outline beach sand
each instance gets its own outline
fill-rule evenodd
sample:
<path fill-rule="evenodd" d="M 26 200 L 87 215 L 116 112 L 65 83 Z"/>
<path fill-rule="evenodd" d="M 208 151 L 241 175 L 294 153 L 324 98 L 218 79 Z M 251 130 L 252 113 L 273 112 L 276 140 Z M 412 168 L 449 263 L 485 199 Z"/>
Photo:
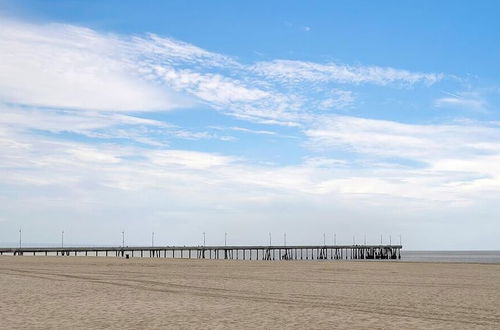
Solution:
<path fill-rule="evenodd" d="M 0 260 L 0 329 L 80 329 L 103 328 L 127 329 L 165 328 L 180 329 L 361 329 L 500 329 L 500 264 L 486 264 L 322 261 L 244 261 L 157 259 L 125 259 L 113 257 L 23 257 L 2 256 Z"/>

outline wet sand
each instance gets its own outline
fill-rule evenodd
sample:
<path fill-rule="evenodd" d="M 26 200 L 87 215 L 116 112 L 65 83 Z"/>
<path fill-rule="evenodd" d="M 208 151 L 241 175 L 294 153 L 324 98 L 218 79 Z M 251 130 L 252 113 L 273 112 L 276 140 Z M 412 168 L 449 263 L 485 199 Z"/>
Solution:
<path fill-rule="evenodd" d="M 0 329 L 89 329 L 93 328 L 134 329 L 161 328 L 184 329 L 358 329 L 496 329 L 500 328 L 500 264 L 414 263 L 391 262 L 247 261 L 156 259 L 130 259 L 95 257 L 20 257 L 2 256 L 0 260 Z"/>

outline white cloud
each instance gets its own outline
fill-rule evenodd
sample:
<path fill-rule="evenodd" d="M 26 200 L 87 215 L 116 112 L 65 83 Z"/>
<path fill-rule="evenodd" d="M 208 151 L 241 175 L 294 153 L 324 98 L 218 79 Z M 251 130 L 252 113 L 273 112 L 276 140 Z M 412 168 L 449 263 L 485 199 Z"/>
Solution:
<path fill-rule="evenodd" d="M 175 40 L 154 35 L 127 37 L 100 33 L 86 28 L 60 24 L 36 25 L 4 20 L 0 32 L 0 101 L 9 103 L 51 108 L 102 111 L 161 111 L 195 104 L 197 100 L 225 113 L 249 120 L 278 123 L 291 121 L 291 112 L 297 111 L 298 106 L 294 100 L 273 90 L 251 87 L 242 80 L 248 79 L 248 71 L 240 64 L 228 57 L 207 51 L 195 46 Z M 243 79 L 230 78 L 230 70 L 236 70 Z M 213 70 L 222 70 L 226 73 L 214 73 Z M 254 81 L 253 85 L 263 85 Z"/>
<path fill-rule="evenodd" d="M 120 54 L 126 48 L 122 39 L 114 36 L 99 34 L 92 30 L 68 25 L 54 24 L 36 25 L 2 20 L 0 32 L 0 100 L 7 102 L 48 107 L 98 110 L 131 111 L 166 110 L 181 106 L 180 99 L 175 97 L 170 91 L 142 78 L 133 63 Z"/>
<path fill-rule="evenodd" d="M 306 219 L 308 224 L 315 223 L 320 218 L 339 224 L 339 217 L 347 217 L 345 211 L 338 211 L 339 204 L 351 211 L 359 209 L 358 221 L 350 224 L 355 214 L 348 216 L 350 221 L 344 224 L 356 228 L 363 223 L 363 230 L 380 230 L 380 226 L 389 225 L 387 215 L 398 205 L 395 215 L 399 220 L 408 218 L 412 211 L 422 215 L 423 210 L 439 211 L 445 209 L 467 208 L 500 193 L 500 166 L 499 152 L 480 155 L 445 153 L 440 157 L 433 153 L 425 155 L 427 166 L 420 168 L 375 163 L 365 164 L 361 161 L 320 157 L 307 158 L 299 165 L 256 165 L 234 157 L 216 153 L 169 149 L 156 150 L 112 144 L 93 144 L 64 141 L 7 130 L 0 130 L 0 169 L 0 185 L 7 187 L 1 195 L 4 217 L 21 217 L 24 209 L 19 204 L 29 205 L 30 215 L 36 210 L 39 217 L 47 217 L 46 224 L 50 226 L 59 211 L 64 218 L 80 216 L 87 226 L 104 226 L 108 223 L 131 226 L 139 216 L 143 225 L 161 224 L 171 232 L 177 220 L 202 232 L 207 220 L 213 217 L 227 224 L 243 221 L 242 225 L 255 226 L 262 217 L 270 221 L 266 229 L 280 223 L 280 217 L 284 217 L 282 225 L 297 226 Z M 375 224 L 360 219 L 361 215 L 386 219 Z M 388 147 L 396 151 L 412 144 L 401 141 Z M 371 147 L 361 149 L 370 156 L 379 156 Z M 467 142 L 474 144 L 489 140 L 484 136 Z M 418 126 L 413 133 L 417 135 L 424 129 Z M 395 126 L 393 134 L 398 136 L 400 126 Z M 306 227 L 301 227 L 305 235 L 311 230 Z M 496 148 L 487 142 L 488 150 Z M 247 227 L 234 227 L 235 232 Z M 366 141 L 355 141 L 363 146 Z M 454 150 L 448 146 L 442 150 Z M 442 143 L 457 143 L 450 140 Z M 393 225 L 402 225 L 398 220 Z M 440 129 L 429 128 L 435 132 Z"/>
<path fill-rule="evenodd" d="M 492 122 L 466 122 L 443 125 L 417 125 L 405 124 L 389 121 L 340 116 L 321 118 L 316 126 L 305 132 L 309 139 L 308 145 L 318 150 L 335 152 L 341 150 L 353 152 L 352 161 L 349 167 L 351 174 L 340 178 L 326 180 L 321 184 L 324 189 L 339 191 L 345 193 L 370 194 L 382 194 L 427 200 L 458 202 L 462 205 L 500 193 L 500 168 L 497 164 L 500 156 L 500 146 L 497 142 L 500 138 L 500 124 Z"/>
<path fill-rule="evenodd" d="M 441 74 L 416 73 L 388 68 L 356 66 L 280 60 L 245 66 L 228 57 L 207 51 L 192 45 L 154 35 L 127 37 L 101 34 L 88 29 L 66 25 L 35 25 L 5 21 L 0 36 L 0 48 L 8 51 L 0 52 L 0 98 L 4 102 L 43 106 L 47 109 L 4 106 L 0 119 L 6 131 L 17 136 L 4 135 L 5 164 L 15 164 L 17 159 L 32 158 L 27 167 L 52 169 L 61 166 L 61 173 L 90 171 L 106 185 L 131 188 L 138 177 L 144 177 L 140 186 L 163 184 L 168 186 L 175 182 L 227 183 L 282 191 L 288 193 L 326 194 L 335 193 L 376 193 L 377 189 L 390 195 L 399 195 L 404 186 L 398 172 L 380 172 L 369 187 L 360 183 L 367 174 L 328 158 L 309 159 L 299 166 L 269 167 L 245 165 L 227 156 L 176 150 L 150 151 L 136 148 L 131 154 L 122 147 L 115 151 L 102 146 L 98 147 L 49 140 L 37 143 L 31 129 L 54 133 L 70 132 L 96 138 L 123 138 L 157 146 L 166 146 L 165 136 L 192 139 L 218 138 L 226 141 L 233 137 L 218 136 L 205 132 L 194 132 L 159 121 L 99 111 L 162 110 L 180 106 L 171 90 L 192 97 L 224 113 L 248 120 L 264 123 L 298 125 L 311 120 L 320 123 L 304 131 L 311 145 L 320 148 L 337 148 L 377 157 L 399 157 L 422 161 L 442 172 L 442 166 L 462 153 L 496 153 L 497 128 L 451 125 L 411 125 L 349 117 L 316 117 L 315 110 L 348 108 L 353 102 L 353 92 L 329 86 L 312 100 L 300 93 L 307 88 L 307 84 L 293 92 L 283 93 L 280 81 L 297 83 L 318 82 L 393 84 L 399 85 L 432 84 L 443 78 Z M 425 190 L 431 188 L 421 182 L 421 189 L 409 196 L 416 198 L 437 197 Z M 32 182 L 49 182 L 50 174 L 26 175 L 25 180 Z M 232 127 L 231 130 L 268 135 L 276 135 L 271 131 Z M 140 161 L 132 162 L 132 167 L 120 158 L 127 155 L 148 161 L 147 167 Z M 88 110 L 84 112 L 54 110 L 49 108 L 75 108 Z M 378 167 L 380 171 L 401 171 L 390 164 L 386 167 Z M 272 84 L 261 79 L 261 75 L 279 81 Z M 6 179 L 21 178 L 20 173 L 15 171 Z M 40 154 L 32 149 L 34 145 L 49 155 Z M 70 174 L 66 182 L 75 183 L 75 176 Z M 477 168 L 476 174 L 486 174 L 482 169 Z M 179 176 L 174 179 L 169 170 Z"/>
<path fill-rule="evenodd" d="M 94 185 L 129 191 L 136 191 L 150 188 L 173 191 L 193 190 L 198 192 L 190 198 L 201 198 L 198 194 L 212 194 L 217 191 L 232 191 L 233 197 L 247 199 L 265 192 L 285 196 L 337 196 L 343 199 L 362 198 L 366 196 L 383 196 L 388 201 L 403 198 L 419 201 L 433 201 L 463 203 L 482 199 L 484 191 L 500 193 L 500 172 L 499 149 L 485 153 L 480 142 L 492 139 L 500 133 L 500 128 L 483 128 L 487 131 L 482 135 L 467 139 L 465 135 L 454 138 L 445 138 L 448 134 L 455 135 L 460 127 L 416 127 L 407 134 L 414 135 L 412 139 L 400 139 L 402 124 L 382 123 L 382 129 L 388 132 L 381 138 L 379 132 L 373 128 L 377 122 L 352 126 L 356 131 L 365 130 L 362 136 L 371 137 L 372 143 L 366 138 L 351 141 L 335 139 L 335 143 L 323 145 L 329 148 L 347 144 L 366 157 L 361 161 L 355 159 L 351 161 L 318 157 L 306 158 L 302 164 L 283 166 L 249 164 L 242 159 L 214 153 L 179 150 L 154 150 L 105 144 L 95 145 L 73 142 L 64 142 L 41 137 L 35 138 L 13 132 L 0 136 L 0 144 L 3 151 L 0 166 L 5 169 L 0 176 L 0 182 L 11 184 L 30 184 L 68 187 L 64 189 L 78 190 L 90 182 Z M 423 162 L 424 166 L 416 168 L 410 165 L 378 164 L 377 157 L 404 157 Z M 421 139 L 437 144 L 429 148 L 413 141 Z M 417 137 L 425 131 L 429 133 L 427 137 Z M 478 133 L 481 127 L 471 130 Z"/>
<path fill-rule="evenodd" d="M 308 62 L 279 60 L 248 65 L 240 63 L 231 57 L 211 52 L 187 43 L 151 34 L 139 36 L 124 36 L 100 33 L 90 29 L 70 25 L 56 24 L 30 24 L 3 19 L 0 34 L 0 101 L 41 107 L 103 111 L 160 111 L 203 103 L 227 115 L 259 123 L 297 126 L 315 111 L 324 109 L 337 110 L 351 106 L 354 101 L 352 91 L 338 89 L 331 85 L 337 83 L 349 84 L 372 83 L 382 85 L 394 84 L 399 85 L 432 84 L 441 79 L 443 75 L 430 73 L 417 73 L 389 68 L 327 64 Z M 301 85 L 289 90 L 289 82 Z M 323 86 L 317 82 L 328 83 Z"/>
<path fill-rule="evenodd" d="M 85 134 L 90 131 L 109 128 L 115 126 L 123 125 L 138 126 L 152 126 L 162 128 L 172 127 L 164 122 L 121 114 L 111 113 L 71 111 L 69 110 L 59 110 L 32 108 L 4 105 L 0 104 L 0 124 L 25 129 L 36 129 L 54 133 L 65 132 L 71 132 Z"/>
<path fill-rule="evenodd" d="M 0 34 L 0 175 L 2 213 L 0 218 L 21 219 L 24 211 L 47 216 L 46 223 L 52 223 L 54 214 L 61 212 L 61 220 L 76 214 L 95 225 L 106 224 L 115 216 L 115 224 L 132 223 L 138 219 L 171 225 L 176 222 L 201 228 L 207 219 L 242 225 L 244 218 L 251 227 L 261 218 L 280 229 L 307 220 L 307 230 L 319 216 L 329 225 L 338 208 L 361 209 L 372 219 L 372 207 L 378 207 L 382 219 L 397 204 L 396 216 L 414 209 L 441 210 L 443 205 L 462 206 L 481 202 L 500 193 L 500 125 L 496 123 L 462 122 L 434 125 L 413 125 L 394 122 L 323 114 L 353 107 L 355 100 L 353 92 L 338 84 L 368 84 L 397 86 L 432 85 L 443 78 L 442 74 L 413 72 L 388 68 L 279 60 L 248 65 L 239 63 L 236 59 L 172 39 L 151 35 L 129 37 L 106 34 L 83 28 L 61 24 L 34 25 L 2 20 Z M 141 118 L 135 111 L 162 111 L 185 105 L 185 100 L 210 107 L 223 114 L 258 123 L 296 126 L 305 133 L 308 146 L 319 152 L 295 164 L 277 165 L 270 162 L 252 162 L 228 154 L 168 148 L 170 138 L 235 140 L 209 131 L 194 131 L 159 120 Z M 287 130 L 250 129 L 231 123 L 217 130 L 255 134 L 276 138 L 291 137 L 280 133 Z M 117 143 L 111 139 L 123 139 L 139 143 Z M 358 222 L 368 226 L 370 222 L 357 216 Z M 344 221 L 343 226 L 356 226 L 355 221 Z M 454 102 L 444 98 L 439 105 L 448 105 Z"/>
<path fill-rule="evenodd" d="M 180 166 L 189 169 L 207 169 L 215 167 L 227 165 L 233 162 L 234 158 L 208 153 L 191 151 L 177 150 L 166 150 L 162 151 L 156 151 L 146 152 L 147 157 L 151 160 L 153 164 L 163 166 L 167 165 Z"/>
<path fill-rule="evenodd" d="M 155 66 L 154 69 L 159 76 L 176 90 L 189 92 L 203 100 L 219 106 L 230 107 L 232 103 L 239 102 L 252 102 L 260 100 L 267 97 L 271 97 L 270 93 L 254 88 L 249 88 L 242 85 L 239 81 L 225 77 L 219 74 L 201 74 L 187 70 L 176 70 L 172 68 L 160 66 Z"/>
<path fill-rule="evenodd" d="M 242 119 L 260 123 L 296 126 L 301 117 L 303 101 L 293 95 L 287 95 L 268 88 L 250 87 L 248 83 L 219 74 L 194 72 L 187 69 L 176 70 L 175 68 L 156 65 L 152 68 L 157 77 L 177 91 L 186 93 L 197 98 L 200 102 L 204 103 L 226 114 Z"/>
<path fill-rule="evenodd" d="M 150 65 L 163 65 L 167 64 L 171 65 L 182 64 L 207 66 L 224 67 L 230 67 L 239 68 L 241 65 L 231 57 L 207 51 L 194 45 L 173 39 L 159 36 L 149 33 L 146 37 L 135 36 L 131 38 L 131 42 L 129 52 L 140 54 L 143 60 Z"/>
<path fill-rule="evenodd" d="M 186 129 L 161 121 L 143 118 L 126 114 L 111 112 L 98 112 L 88 111 L 43 109 L 0 104 L 0 128 L 18 131 L 28 135 L 34 135 L 38 132 L 57 134 L 64 133 L 70 133 L 96 139 L 123 139 L 153 146 L 167 146 L 170 139 L 175 138 L 188 140 L 215 139 L 228 141 L 232 138 L 228 136 L 220 136 L 204 131 L 194 131 Z"/>
<path fill-rule="evenodd" d="M 264 130 L 255 130 L 242 127 L 230 127 L 229 129 L 236 131 L 240 131 L 254 134 L 267 135 L 277 135 L 277 133 L 272 131 Z"/>
<path fill-rule="evenodd" d="M 309 145 L 315 148 L 337 148 L 365 154 L 387 157 L 401 157 L 423 162 L 442 157 L 453 155 L 457 156 L 488 152 L 498 152 L 500 149 L 492 150 L 495 146 L 491 144 L 500 138 L 500 127 L 494 123 L 478 125 L 471 124 L 425 125 L 404 124 L 392 121 L 378 120 L 344 116 L 332 116 L 328 117 L 321 117 L 313 128 L 306 130 L 305 134 L 309 137 Z"/>
<path fill-rule="evenodd" d="M 341 65 L 333 63 L 325 64 L 321 64 L 312 62 L 285 60 L 276 60 L 268 62 L 260 62 L 254 65 L 252 70 L 258 74 L 269 78 L 290 83 L 301 83 L 305 81 L 314 82 L 328 82 L 330 81 L 347 84 L 351 84 L 370 83 L 380 85 L 398 84 L 397 85 L 409 86 L 420 83 L 428 85 L 432 85 L 444 77 L 442 74 L 413 72 L 388 67 L 368 66 L 357 66 Z"/>
<path fill-rule="evenodd" d="M 435 107 L 440 107 L 459 108 L 468 110 L 479 111 L 485 111 L 487 103 L 480 94 L 473 92 L 465 92 L 461 93 L 455 94 L 448 93 L 449 96 L 444 97 L 437 99 L 434 103 Z"/>
<path fill-rule="evenodd" d="M 350 107 L 354 102 L 354 97 L 352 92 L 343 90 L 334 89 L 330 93 L 329 97 L 325 98 L 325 99 L 320 101 L 318 107 L 320 109 L 342 109 Z"/>
<path fill-rule="evenodd" d="M 5 106 L 0 115 L 0 122 L 8 132 L 26 137 L 17 141 L 4 135 L 5 149 L 26 153 L 36 137 L 31 131 L 38 130 L 54 133 L 72 132 L 95 138 L 122 138 L 161 147 L 168 145 L 167 136 L 189 139 L 235 139 L 229 136 L 219 136 L 205 132 L 194 132 L 159 121 L 98 111 L 161 110 L 179 106 L 171 91 L 190 96 L 224 113 L 251 121 L 296 126 L 313 120 L 313 126 L 304 130 L 310 145 L 319 148 L 337 148 L 377 157 L 400 157 L 430 163 L 452 159 L 462 152 L 468 154 L 496 152 L 497 128 L 451 125 L 411 125 L 349 117 L 316 117 L 315 110 L 350 107 L 354 98 L 352 92 L 328 86 L 314 101 L 299 92 L 281 92 L 283 85 L 264 81 L 261 76 L 287 82 L 325 82 L 411 85 L 419 83 L 432 84 L 443 78 L 440 74 L 412 72 L 390 68 L 355 66 L 279 60 L 246 66 L 229 57 L 207 51 L 193 45 L 154 35 L 127 37 L 102 34 L 88 29 L 61 24 L 33 25 L 4 20 L 0 34 L 0 59 L 0 97 L 1 101 L 49 107 L 44 109 L 37 108 Z M 340 178 L 325 174 L 325 169 L 340 163 L 326 159 L 310 160 L 298 167 L 264 168 L 235 165 L 230 157 L 179 151 L 159 151 L 152 154 L 138 149 L 140 156 L 151 161 L 155 167 L 184 166 L 192 170 L 223 169 L 221 176 L 240 184 L 254 184 L 294 191 L 313 193 L 328 192 Z M 120 156 L 109 153 L 101 155 L 87 146 L 71 146 L 62 143 L 60 152 L 66 157 L 121 166 Z M 231 130 L 268 135 L 277 135 L 271 131 L 232 127 Z M 96 111 L 62 111 L 49 108 L 76 108 Z M 47 158 L 24 154 L 43 163 Z M 345 174 L 355 177 L 355 184 L 359 174 Z"/>

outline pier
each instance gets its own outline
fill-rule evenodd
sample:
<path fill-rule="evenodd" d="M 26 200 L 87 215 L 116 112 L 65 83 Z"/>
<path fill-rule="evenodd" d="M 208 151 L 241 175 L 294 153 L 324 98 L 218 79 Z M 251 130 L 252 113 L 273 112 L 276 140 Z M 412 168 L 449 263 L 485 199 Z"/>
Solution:
<path fill-rule="evenodd" d="M 107 247 L 33 247 L 11 248 L 0 248 L 0 255 L 9 255 L 20 256 L 24 255 L 41 256 L 103 256 L 126 257 L 175 258 L 204 259 L 256 260 L 372 260 L 401 259 L 401 253 L 402 245 L 296 245 L 294 246 L 154 246 L 150 247 L 142 246 Z"/>

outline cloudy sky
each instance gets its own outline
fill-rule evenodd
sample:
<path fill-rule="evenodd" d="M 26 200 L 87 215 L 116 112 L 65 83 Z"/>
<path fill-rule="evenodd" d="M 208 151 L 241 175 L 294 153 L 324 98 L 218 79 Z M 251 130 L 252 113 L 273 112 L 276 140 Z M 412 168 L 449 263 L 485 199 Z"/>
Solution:
<path fill-rule="evenodd" d="M 338 243 L 364 242 L 400 242 L 408 249 L 500 249 L 500 35 L 499 6 L 493 1 L 394 2 L 348 1 L 314 3 L 253 1 L 247 3 L 186 1 L 0 1 L 0 245 L 16 243 L 21 226 L 24 241 L 33 244 L 59 244 L 62 229 L 68 244 L 121 244 L 121 231 L 126 233 L 126 244 L 150 244 L 153 230 L 158 244 L 200 244 L 205 231 L 208 244 L 223 244 L 225 231 L 231 244 L 267 244 L 269 231 L 278 244 L 286 231 L 288 244 L 322 243 L 324 232 L 330 242 L 335 231 Z"/>

